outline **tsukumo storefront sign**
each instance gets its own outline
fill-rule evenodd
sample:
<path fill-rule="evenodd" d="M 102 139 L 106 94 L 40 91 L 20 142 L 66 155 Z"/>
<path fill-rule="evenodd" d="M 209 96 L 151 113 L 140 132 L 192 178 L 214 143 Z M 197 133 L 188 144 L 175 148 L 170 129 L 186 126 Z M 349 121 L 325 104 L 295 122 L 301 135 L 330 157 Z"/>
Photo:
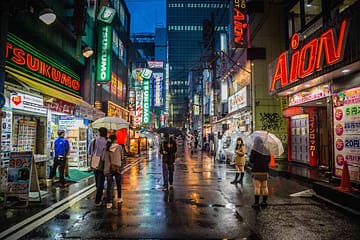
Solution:
<path fill-rule="evenodd" d="M 277 59 L 275 67 L 272 73 L 270 69 L 271 76 L 272 76 L 270 84 L 270 92 L 273 92 L 301 79 L 309 76 L 321 70 L 325 67 L 333 65 L 343 59 L 348 28 L 349 23 L 348 19 L 342 19 L 338 33 L 335 28 L 329 28 L 318 37 L 311 39 L 304 44 L 300 46 L 301 37 L 297 33 L 292 36 L 290 44 L 291 50 L 281 53 Z"/>
<path fill-rule="evenodd" d="M 5 52 L 6 62 L 6 68 L 10 71 L 14 71 L 23 75 L 31 77 L 50 85 L 55 86 L 68 91 L 77 95 L 80 95 L 80 77 L 70 69 L 57 63 L 56 61 L 44 55 L 29 44 L 8 32 Z"/>

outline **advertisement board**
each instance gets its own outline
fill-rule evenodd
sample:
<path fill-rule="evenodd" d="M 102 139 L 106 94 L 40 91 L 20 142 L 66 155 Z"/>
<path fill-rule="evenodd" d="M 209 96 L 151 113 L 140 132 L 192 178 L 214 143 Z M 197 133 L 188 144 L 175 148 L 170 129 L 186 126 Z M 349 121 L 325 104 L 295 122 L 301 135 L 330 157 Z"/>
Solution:
<path fill-rule="evenodd" d="M 344 161 L 347 161 L 351 180 L 360 181 L 360 175 L 359 171 L 360 167 L 360 87 L 333 94 L 334 132 L 334 141 L 335 163 L 335 171 L 334 175 L 338 177 L 342 177 L 342 169 L 344 165 Z"/>

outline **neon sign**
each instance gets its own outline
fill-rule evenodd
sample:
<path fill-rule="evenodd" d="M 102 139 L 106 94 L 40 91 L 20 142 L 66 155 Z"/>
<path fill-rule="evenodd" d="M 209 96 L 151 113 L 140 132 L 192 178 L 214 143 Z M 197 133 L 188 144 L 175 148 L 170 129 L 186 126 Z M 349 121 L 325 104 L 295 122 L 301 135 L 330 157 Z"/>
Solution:
<path fill-rule="evenodd" d="M 6 60 L 6 65 L 15 69 L 23 73 L 34 77 L 52 85 L 55 85 L 61 88 L 69 91 L 78 95 L 80 95 L 80 77 L 75 73 L 69 69 L 57 63 L 53 60 L 43 55 L 29 44 L 19 39 L 15 35 L 8 33 L 7 38 L 8 42 L 6 44 L 5 54 Z"/>
<path fill-rule="evenodd" d="M 291 54 L 286 51 L 280 54 L 277 60 L 270 87 L 270 92 L 274 92 L 275 88 L 280 88 L 306 77 L 318 71 L 322 70 L 323 67 L 332 65 L 342 60 L 344 53 L 348 24 L 348 20 L 344 19 L 341 24 L 339 33 L 337 37 L 335 35 L 335 29 L 330 28 L 321 34 L 319 38 L 312 39 L 305 44 L 299 49 L 300 41 L 300 37 L 297 33 L 292 36 L 290 46 L 292 51 Z M 334 42 L 337 38 L 337 44 Z"/>
<path fill-rule="evenodd" d="M 236 48 L 243 48 L 247 47 L 247 35 L 246 37 L 248 25 L 246 21 L 246 1 L 244 0 L 233 0 L 233 6 L 234 4 L 233 11 L 233 20 L 232 18 L 233 26 L 233 40 Z"/>
<path fill-rule="evenodd" d="M 111 33 L 112 35 L 111 27 L 110 25 L 102 24 L 99 23 L 100 27 L 98 34 L 98 47 L 97 68 L 97 81 L 100 82 L 109 82 L 111 79 Z"/>

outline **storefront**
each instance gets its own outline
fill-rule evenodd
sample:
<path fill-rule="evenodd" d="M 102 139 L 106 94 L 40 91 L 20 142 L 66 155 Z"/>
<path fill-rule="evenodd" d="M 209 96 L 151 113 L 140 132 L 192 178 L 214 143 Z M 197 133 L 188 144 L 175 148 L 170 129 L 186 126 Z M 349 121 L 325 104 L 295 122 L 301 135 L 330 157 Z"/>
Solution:
<path fill-rule="evenodd" d="M 269 81 L 270 93 L 287 99 L 288 106 L 283 111 L 283 117 L 287 118 L 288 130 L 288 160 L 331 171 L 335 177 L 341 177 L 344 161 L 349 162 L 350 177 L 352 181 L 359 181 L 360 138 L 359 131 L 360 127 L 359 120 L 360 98 L 359 91 L 360 80 L 358 72 L 360 68 L 360 56 L 359 51 L 360 41 L 357 35 L 357 27 L 360 22 L 360 16 L 352 14 L 351 9 L 340 14 L 338 20 L 325 25 L 313 34 L 304 39 L 297 33 L 293 35 L 290 41 L 290 49 L 282 53 L 270 67 Z"/>
<path fill-rule="evenodd" d="M 93 107 L 81 99 L 80 94 L 80 90 L 81 84 L 79 75 L 70 69 L 50 58 L 23 40 L 14 35 L 9 33 L 7 37 L 6 54 L 6 67 L 5 92 L 6 104 L 3 109 L 6 117 L 2 129 L 2 136 L 4 140 L 1 161 L 1 166 L 6 167 L 10 152 L 33 151 L 36 164 L 39 169 L 38 174 L 42 181 L 49 175 L 49 168 L 52 164 L 52 145 L 53 141 L 57 136 L 57 130 L 62 128 L 66 130 L 67 126 L 58 124 L 61 117 L 79 115 L 78 107 L 86 108 L 92 111 Z"/>

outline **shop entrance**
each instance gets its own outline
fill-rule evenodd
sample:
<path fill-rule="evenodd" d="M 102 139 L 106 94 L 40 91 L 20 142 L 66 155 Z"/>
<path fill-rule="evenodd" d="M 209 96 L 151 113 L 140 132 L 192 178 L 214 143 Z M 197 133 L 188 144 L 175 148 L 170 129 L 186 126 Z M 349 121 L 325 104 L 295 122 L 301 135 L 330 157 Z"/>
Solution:
<path fill-rule="evenodd" d="M 321 168 L 328 169 L 330 168 L 329 161 L 329 140 L 330 138 L 328 132 L 329 134 L 329 124 L 327 118 L 327 113 L 326 108 L 319 108 L 317 111 L 318 126 L 317 128 L 318 138 L 316 139 L 319 139 L 318 146 L 318 166 Z"/>

